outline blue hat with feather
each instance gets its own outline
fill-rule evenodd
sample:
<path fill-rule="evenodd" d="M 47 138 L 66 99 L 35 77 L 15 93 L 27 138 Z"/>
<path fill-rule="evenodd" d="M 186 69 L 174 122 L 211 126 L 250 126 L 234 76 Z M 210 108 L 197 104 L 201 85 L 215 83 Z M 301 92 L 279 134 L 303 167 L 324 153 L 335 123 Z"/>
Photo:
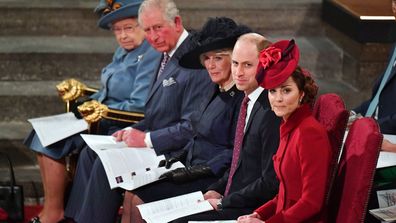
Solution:
<path fill-rule="evenodd" d="M 100 4 L 95 8 L 95 12 L 101 15 L 101 17 L 98 22 L 98 27 L 105 29 L 110 29 L 113 22 L 124 19 L 138 16 L 138 11 L 141 4 L 143 0 L 101 0 Z"/>

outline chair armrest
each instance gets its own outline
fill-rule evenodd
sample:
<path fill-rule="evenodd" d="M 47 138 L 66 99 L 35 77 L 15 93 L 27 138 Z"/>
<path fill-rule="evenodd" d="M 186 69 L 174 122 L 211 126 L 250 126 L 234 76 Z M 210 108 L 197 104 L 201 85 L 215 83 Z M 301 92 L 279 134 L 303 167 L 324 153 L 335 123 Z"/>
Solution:
<path fill-rule="evenodd" d="M 131 123 L 136 123 L 143 119 L 144 119 L 144 114 L 139 112 L 134 112 L 124 111 L 112 109 L 108 109 L 108 110 L 103 116 L 104 119 L 108 119 L 122 122 Z"/>
<path fill-rule="evenodd" d="M 78 98 L 82 96 L 88 95 L 92 95 L 92 94 L 97 92 L 98 90 L 96 89 L 87 87 L 86 85 L 80 82 L 75 79 L 68 79 L 63 81 L 56 85 L 57 90 L 59 95 L 61 98 L 66 104 L 66 112 L 69 112 L 71 104 Z"/>
<path fill-rule="evenodd" d="M 144 114 L 143 113 L 135 112 L 131 112 L 112 109 L 109 108 L 105 105 L 95 100 L 91 100 L 91 101 L 86 102 L 78 107 L 78 109 L 81 114 L 86 121 L 90 124 L 100 121 L 102 119 L 107 119 L 112 120 L 129 123 L 135 123 L 143 119 L 144 118 Z"/>
<path fill-rule="evenodd" d="M 84 84 L 72 78 L 73 79 L 68 79 L 63 81 L 56 85 L 57 90 L 59 95 L 64 102 L 73 101 L 82 96 L 87 95 L 91 95 L 99 91 L 98 90 L 98 89 L 88 87 Z"/>

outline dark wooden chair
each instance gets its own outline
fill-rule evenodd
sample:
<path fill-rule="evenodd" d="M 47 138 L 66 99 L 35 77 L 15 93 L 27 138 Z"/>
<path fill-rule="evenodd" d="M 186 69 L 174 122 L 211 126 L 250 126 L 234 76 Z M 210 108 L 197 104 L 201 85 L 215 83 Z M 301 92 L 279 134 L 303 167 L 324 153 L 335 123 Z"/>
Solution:
<path fill-rule="evenodd" d="M 139 112 L 127 111 L 123 111 L 109 108 L 105 105 L 95 100 L 91 100 L 86 102 L 78 107 L 78 109 L 83 117 L 89 125 L 89 132 L 93 134 L 100 131 L 100 120 L 104 119 L 133 124 L 143 119 L 145 114 Z M 88 87 L 84 84 L 80 82 L 75 79 L 69 79 L 64 81 L 63 81 L 56 86 L 59 94 L 62 99 L 66 105 L 66 112 L 69 112 L 71 107 L 78 99 L 82 97 L 91 95 L 97 92 L 99 90 L 92 88 Z"/>
<path fill-rule="evenodd" d="M 91 100 L 84 103 L 78 107 L 78 109 L 84 119 L 89 125 L 88 132 L 92 134 L 99 134 L 101 126 L 100 124 L 102 119 L 111 120 L 124 123 L 130 123 L 132 124 L 144 119 L 144 113 L 123 111 L 108 108 L 107 106 L 95 100 Z M 75 79 L 68 79 L 63 81 L 56 86 L 58 93 L 61 98 L 65 103 L 66 107 L 66 112 L 69 112 L 74 103 L 79 99 L 83 97 L 89 96 L 97 92 L 97 89 L 88 87 L 84 84 Z M 75 172 L 76 165 L 78 157 L 78 154 L 71 154 L 66 157 L 66 168 L 69 174 L 69 179 L 72 180 L 74 176 Z"/>

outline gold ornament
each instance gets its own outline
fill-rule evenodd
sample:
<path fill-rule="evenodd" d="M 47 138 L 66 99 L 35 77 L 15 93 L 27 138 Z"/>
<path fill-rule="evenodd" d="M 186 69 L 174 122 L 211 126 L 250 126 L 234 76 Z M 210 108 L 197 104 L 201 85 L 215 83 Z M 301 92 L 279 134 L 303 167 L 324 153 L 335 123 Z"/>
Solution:
<path fill-rule="evenodd" d="M 87 88 L 86 85 L 83 84 L 75 79 L 67 79 L 69 80 L 65 80 L 58 84 L 56 86 L 58 93 L 62 99 L 62 100 L 66 102 L 71 101 L 76 99 L 84 94 L 84 90 Z"/>
<path fill-rule="evenodd" d="M 79 106 L 78 107 L 78 111 L 80 112 L 86 122 L 87 121 L 90 125 L 90 123 L 94 123 L 99 121 L 107 113 L 108 109 L 109 108 L 105 105 L 95 100 L 90 100 L 92 101 L 88 101 Z"/>

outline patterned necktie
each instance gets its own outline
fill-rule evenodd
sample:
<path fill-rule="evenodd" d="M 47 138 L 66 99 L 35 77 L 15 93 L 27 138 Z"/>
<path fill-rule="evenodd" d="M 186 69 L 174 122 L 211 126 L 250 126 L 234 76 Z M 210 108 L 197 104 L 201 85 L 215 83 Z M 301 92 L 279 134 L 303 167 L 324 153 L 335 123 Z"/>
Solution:
<path fill-rule="evenodd" d="M 160 66 L 160 68 L 157 75 L 157 79 L 159 78 L 163 71 L 166 65 L 170 58 L 168 54 L 166 53 L 164 53 Z"/>
<path fill-rule="evenodd" d="M 235 173 L 237 166 L 244 136 L 244 132 L 246 119 L 247 111 L 247 107 L 249 100 L 250 99 L 246 96 L 245 96 L 242 102 L 238 118 L 235 136 L 233 154 L 231 166 L 225 191 L 224 196 L 227 196 L 229 192 L 232 181 L 233 176 Z"/>
<path fill-rule="evenodd" d="M 393 54 L 391 59 L 386 70 L 384 75 L 382 79 L 379 87 L 375 95 L 371 101 L 365 115 L 367 117 L 372 117 L 378 105 L 379 99 L 380 94 L 389 78 L 390 75 L 392 70 L 395 65 L 396 53 L 396 46 L 393 51 Z"/>

